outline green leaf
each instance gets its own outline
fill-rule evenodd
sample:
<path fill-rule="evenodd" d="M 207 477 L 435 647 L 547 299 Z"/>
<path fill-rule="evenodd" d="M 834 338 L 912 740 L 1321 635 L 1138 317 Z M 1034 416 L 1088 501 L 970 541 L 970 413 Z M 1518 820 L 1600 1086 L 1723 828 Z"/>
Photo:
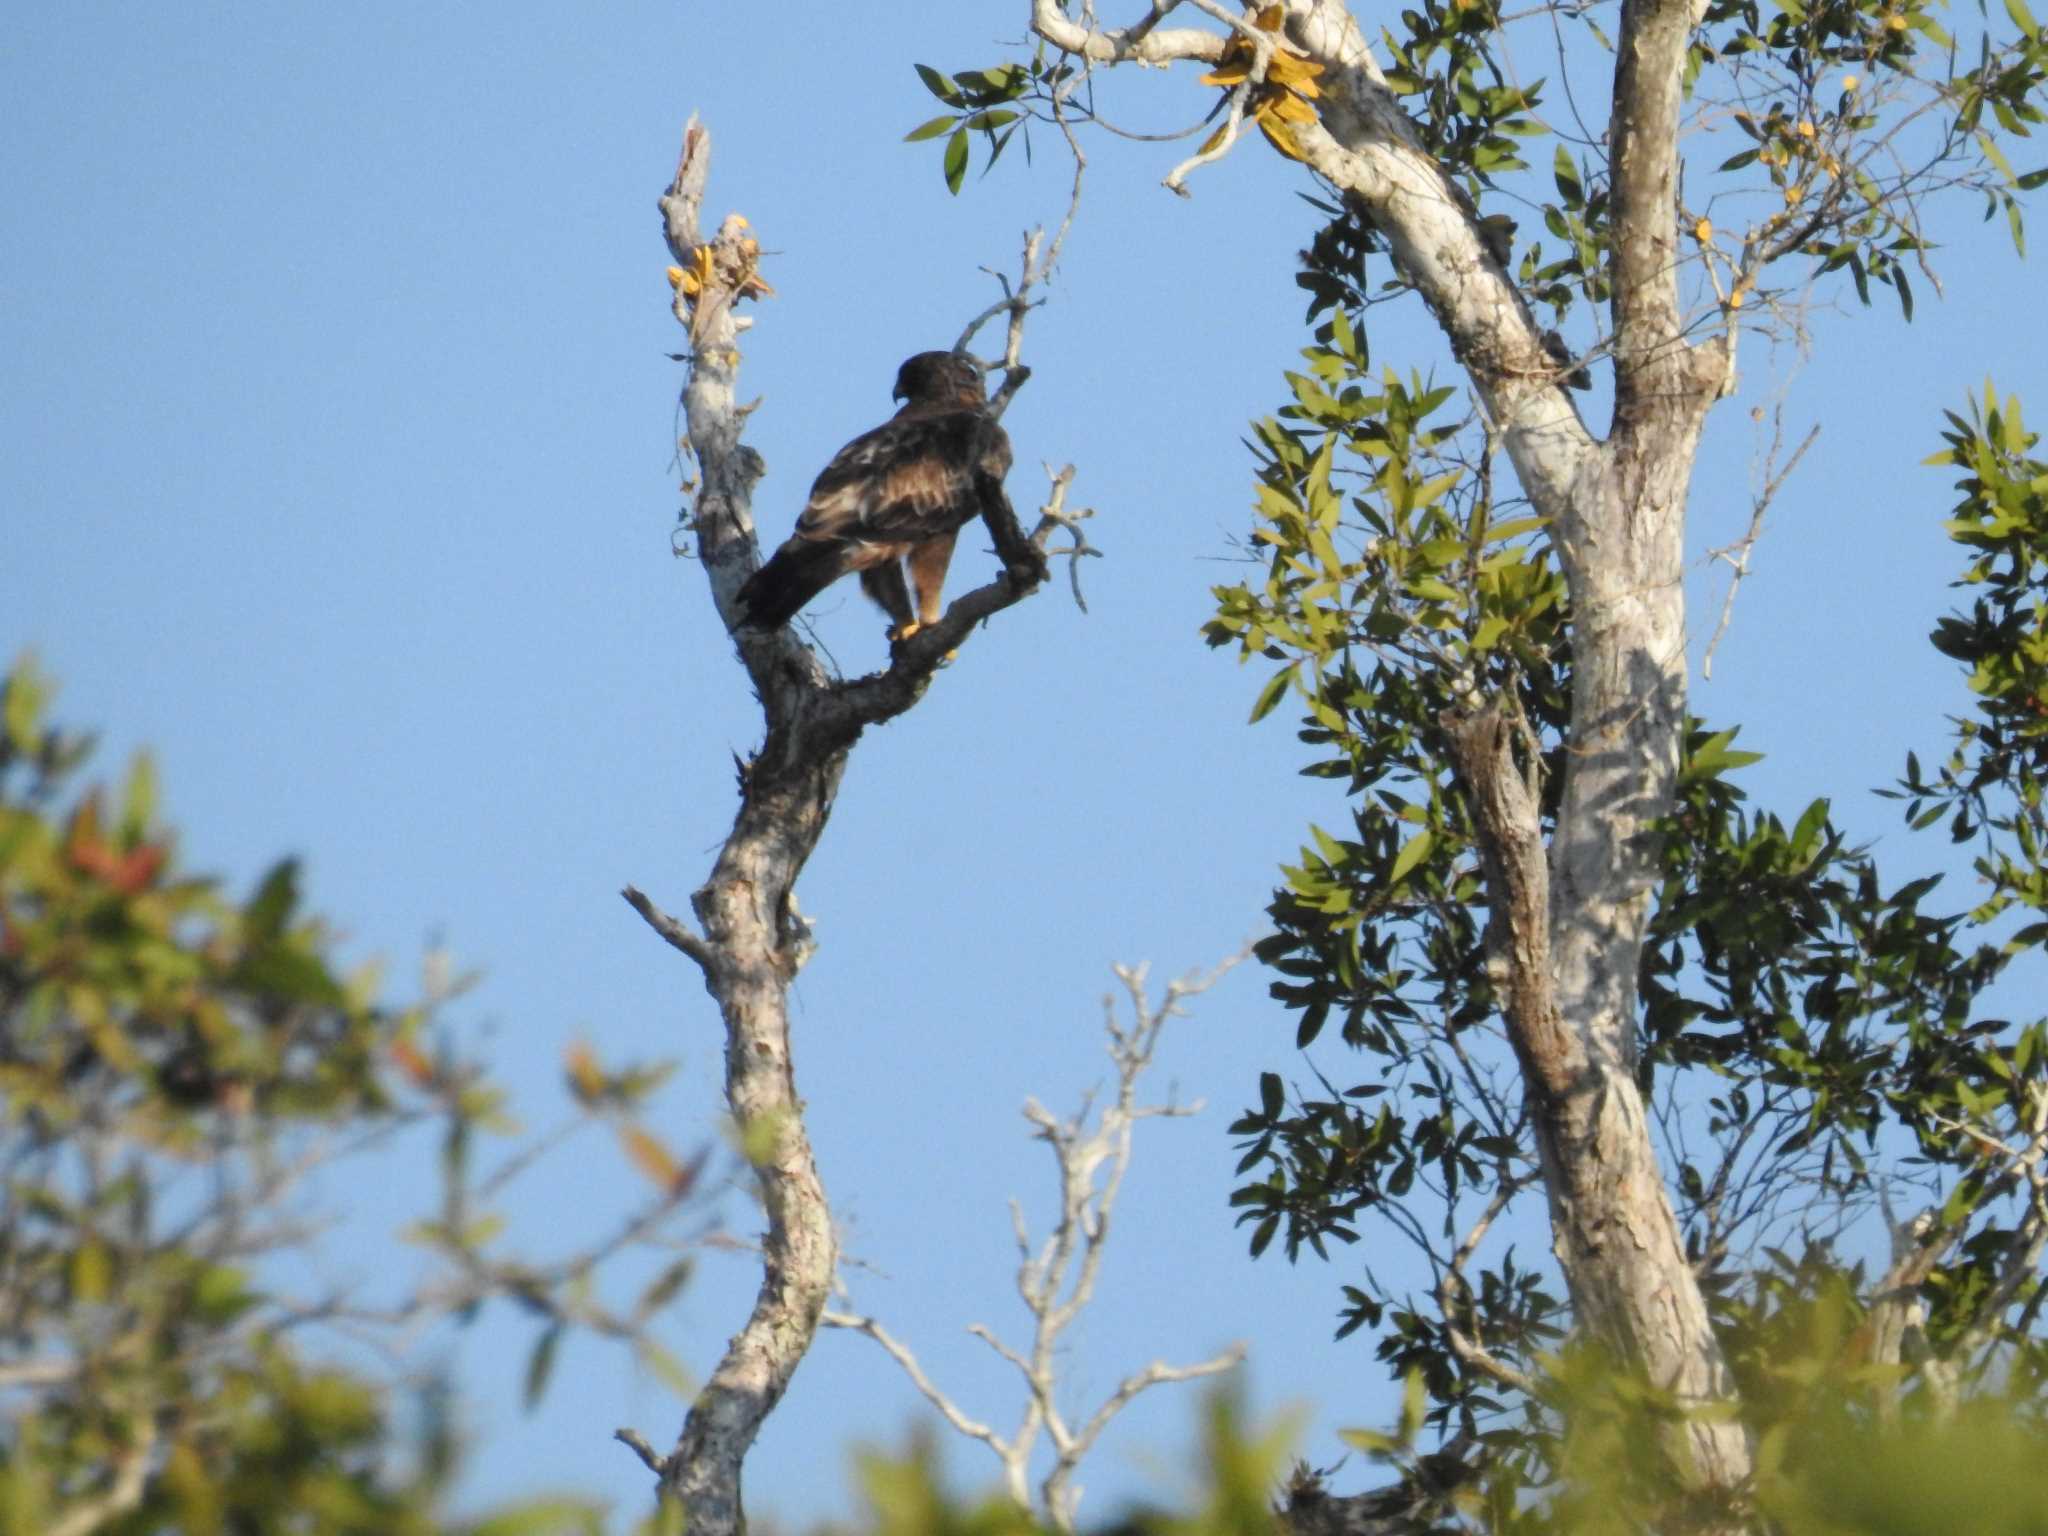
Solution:
<path fill-rule="evenodd" d="M 1411 1367 L 1404 1379 L 1403 1405 L 1401 1432 L 1404 1442 L 1412 1444 L 1421 1430 L 1428 1403 L 1428 1395 L 1423 1373 L 1419 1367 Z"/>
<path fill-rule="evenodd" d="M 231 1322 L 262 1302 L 261 1294 L 249 1289 L 247 1271 L 228 1265 L 208 1265 L 198 1274 L 192 1293 L 194 1311 L 207 1322 L 218 1325 Z"/>
<path fill-rule="evenodd" d="M 1340 1439 L 1354 1448 L 1377 1457 L 1382 1457 L 1399 1452 L 1404 1447 L 1398 1438 L 1378 1431 L 1355 1428 L 1344 1428 L 1337 1431 Z"/>
<path fill-rule="evenodd" d="M 958 104 L 961 94 L 955 82 L 946 75 L 923 64 L 915 64 L 915 69 L 929 91 L 935 96 L 949 104 Z"/>
<path fill-rule="evenodd" d="M 1686 764 L 1680 781 L 1687 784 L 1720 777 L 1724 772 L 1752 764 L 1762 759 L 1764 754 L 1730 749 L 1728 744 L 1738 732 L 1732 728 L 1716 734 L 1700 744 Z"/>
<path fill-rule="evenodd" d="M 904 142 L 916 142 L 937 137 L 952 128 L 957 119 L 951 113 L 932 118 L 904 135 Z"/>
<path fill-rule="evenodd" d="M 1553 170 L 1554 180 L 1567 208 L 1578 208 L 1585 204 L 1585 196 L 1583 186 L 1577 166 L 1566 148 L 1561 143 L 1556 151 Z"/>
<path fill-rule="evenodd" d="M 1433 830 L 1425 829 L 1403 845 L 1396 857 L 1387 877 L 1388 885 L 1397 885 L 1425 859 L 1433 849 L 1435 838 Z"/>
<path fill-rule="evenodd" d="M 674 1355 L 652 1340 L 642 1339 L 637 1350 L 637 1360 L 650 1370 L 677 1396 L 686 1400 L 695 1397 L 695 1385 L 688 1370 Z"/>
<path fill-rule="evenodd" d="M 146 751 L 140 751 L 134 757 L 124 791 L 120 827 L 122 834 L 131 840 L 139 840 L 145 836 L 155 818 L 159 801 L 158 778 L 151 755 Z"/>
<path fill-rule="evenodd" d="M 546 1498 L 526 1502 L 487 1517 L 473 1526 L 465 1527 L 470 1536 L 560 1536 L 571 1531 L 586 1533 L 590 1536 L 601 1536 L 603 1525 L 602 1513 L 596 1505 L 571 1498 Z"/>
<path fill-rule="evenodd" d="M 1549 520 L 1541 516 L 1524 516 L 1489 525 L 1486 533 L 1485 544 L 1491 546 L 1546 526 Z"/>
<path fill-rule="evenodd" d="M 988 132 L 1017 120 L 1020 114 L 1010 109 L 996 109 L 979 112 L 964 120 L 962 126 L 967 129 Z"/>
<path fill-rule="evenodd" d="M 5 679 L 4 701 L 0 701 L 0 720 L 4 720 L 7 743 L 24 756 L 31 754 L 37 749 L 41 715 L 53 690 L 32 655 L 22 654 Z"/>
<path fill-rule="evenodd" d="M 1277 1229 L 1279 1218 L 1277 1214 L 1267 1216 L 1257 1226 L 1250 1244 L 1250 1256 L 1257 1259 L 1269 1245 Z"/>
<path fill-rule="evenodd" d="M 265 875 L 243 913 L 245 937 L 252 944 L 270 944 L 281 936 L 297 902 L 298 880 L 298 860 L 288 857 L 275 864 Z"/>
<path fill-rule="evenodd" d="M 1275 673 L 1263 687 L 1254 704 L 1248 723 L 1256 723 L 1272 712 L 1286 692 L 1295 675 L 1298 663 L 1293 663 Z"/>
<path fill-rule="evenodd" d="M 967 131 L 963 128 L 955 131 L 946 147 L 943 166 L 945 180 L 949 191 L 957 195 L 963 182 L 969 156 L 969 144 Z"/>
<path fill-rule="evenodd" d="M 543 1330 L 530 1354 L 525 1375 L 522 1396 L 523 1406 L 529 1413 L 537 1406 L 545 1391 L 565 1325 L 558 1321 Z"/>
<path fill-rule="evenodd" d="M 1277 1120 L 1284 1110 L 1284 1086 L 1278 1074 L 1270 1072 L 1262 1072 L 1260 1078 L 1260 1091 L 1262 1112 L 1268 1121 Z"/>
<path fill-rule="evenodd" d="M 79 1304 L 96 1304 L 106 1300 L 112 1288 L 113 1268 L 111 1258 L 105 1245 L 96 1239 L 89 1238 L 71 1254 L 70 1281 L 72 1299 Z"/>

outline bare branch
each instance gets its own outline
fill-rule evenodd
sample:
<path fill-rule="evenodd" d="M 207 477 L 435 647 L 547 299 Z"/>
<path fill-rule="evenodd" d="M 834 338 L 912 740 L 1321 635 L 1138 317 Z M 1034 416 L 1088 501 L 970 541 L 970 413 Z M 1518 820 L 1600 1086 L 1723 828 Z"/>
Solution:
<path fill-rule="evenodd" d="M 638 1431 L 630 1427 L 620 1427 L 614 1431 L 613 1438 L 632 1450 L 649 1470 L 661 1477 L 665 1471 L 661 1458 L 649 1441 Z"/>
<path fill-rule="evenodd" d="M 1781 470 L 1774 467 L 1782 441 L 1782 406 L 1774 414 L 1772 447 L 1765 461 L 1766 483 L 1753 499 L 1752 513 L 1747 532 L 1735 543 L 1710 551 L 1708 557 L 1728 562 L 1732 572 L 1715 629 L 1703 656 L 1702 676 L 1710 679 L 1714 655 L 1728 627 L 1737 593 L 1748 572 L 1751 554 L 1762 533 L 1764 517 L 1771 502 L 1818 436 L 1819 425 L 1813 425 Z"/>
<path fill-rule="evenodd" d="M 1470 1229 L 1440 1277 L 1435 1295 L 1452 1352 L 1465 1364 L 1506 1387 L 1534 1396 L 1539 1386 L 1532 1377 L 1495 1356 L 1477 1336 L 1458 1324 L 1462 1304 L 1471 1301 L 1471 1289 L 1464 1270 L 1492 1225 L 1518 1193 L 1537 1177 L 1533 1172 L 1517 1178 L 1504 1177 L 1496 1187 L 1481 1218 Z"/>
<path fill-rule="evenodd" d="M 1214 1375 L 1238 1363 L 1245 1353 L 1241 1344 L 1187 1367 L 1156 1362 L 1127 1376 L 1078 1428 L 1070 1427 L 1059 1407 L 1057 1348 L 1061 1335 L 1093 1298 L 1116 1199 L 1131 1158 L 1132 1128 L 1141 1119 L 1193 1113 L 1193 1108 L 1137 1105 L 1136 1082 L 1150 1066 L 1166 1020 L 1183 1015 L 1182 1001 L 1209 988 L 1244 956 L 1238 955 L 1207 974 L 1186 977 L 1169 985 L 1156 1007 L 1148 999 L 1144 966 L 1114 968 L 1127 993 L 1132 1022 L 1120 1024 L 1112 999 L 1105 999 L 1105 1027 L 1118 1080 L 1114 1097 L 1095 1112 L 1090 1101 L 1066 1121 L 1029 1098 L 1022 1114 L 1054 1152 L 1061 1198 L 1055 1227 L 1035 1254 L 1020 1206 L 1011 1203 L 1018 1252 L 1017 1291 L 1034 1323 L 1029 1350 L 1013 1349 L 982 1323 L 968 1329 L 1019 1372 L 1027 1394 L 1016 1431 L 1006 1437 L 970 1418 L 928 1378 L 910 1350 L 871 1319 L 848 1313 L 828 1313 L 826 1323 L 865 1333 L 884 1348 L 957 1431 L 989 1446 L 1003 1465 L 1006 1489 L 1017 1504 L 1030 1507 L 1026 1473 L 1041 1429 L 1053 1443 L 1054 1461 L 1039 1487 L 1040 1513 L 1058 1529 L 1072 1531 L 1079 1493 L 1073 1477 L 1105 1428 L 1130 1401 L 1152 1386 Z"/>
<path fill-rule="evenodd" d="M 760 247 L 735 213 L 709 242 L 701 238 L 708 134 L 692 119 L 677 175 L 661 202 L 674 268 L 677 318 L 689 328 L 691 369 L 684 396 L 687 436 L 701 474 L 691 526 L 712 595 L 762 703 L 767 731 L 759 753 L 741 766 L 739 810 L 708 881 L 691 897 L 697 928 L 660 910 L 634 887 L 622 893 L 651 928 L 700 967 L 726 1025 L 726 1094 L 736 1122 L 772 1131 L 770 1150 L 754 1165 L 769 1226 L 762 1244 L 763 1281 L 752 1314 L 693 1403 L 674 1452 L 660 1461 L 664 1490 L 689 1508 L 693 1536 L 733 1536 L 743 1527 L 739 1469 L 760 1427 L 806 1352 L 830 1294 L 838 1254 L 825 1196 L 805 1130 L 790 1061 L 787 988 L 814 948 L 813 932 L 796 905 L 795 881 L 824 831 L 850 751 L 864 730 L 914 706 L 976 625 L 1029 595 L 1046 576 L 1045 541 L 1058 522 L 1041 518 L 1038 535 L 1027 537 L 999 484 L 977 482 L 977 498 L 1003 570 L 994 580 L 957 598 L 939 619 L 894 647 L 886 670 L 850 681 L 833 681 L 817 656 L 785 627 L 766 633 L 743 622 L 737 592 L 760 563 L 750 494 L 764 467 L 739 438 L 750 407 L 738 404 L 738 302 L 773 292 L 759 273 Z M 1030 375 L 1020 359 L 1022 326 L 1076 216 L 1085 162 L 1076 149 L 1075 177 L 1064 220 L 1049 245 L 1040 230 L 1025 235 L 1021 268 L 1002 296 L 961 333 L 962 350 L 985 321 L 1006 313 L 1005 381 L 988 408 L 997 416 Z"/>
<path fill-rule="evenodd" d="M 988 1426 L 970 1418 L 928 1377 L 912 1352 L 871 1317 L 829 1310 L 820 1318 L 821 1326 L 845 1329 L 864 1334 L 881 1346 L 907 1374 L 916 1388 L 956 1431 L 967 1437 L 984 1442 L 1002 1458 L 1007 1458 L 1009 1448 L 1002 1438 Z"/>
<path fill-rule="evenodd" d="M 703 939 L 678 919 L 656 907 L 649 898 L 636 887 L 629 885 L 622 889 L 621 895 L 665 941 L 691 959 L 709 974 L 717 962 L 716 953 Z"/>
<path fill-rule="evenodd" d="M 1196 29 L 1156 30 L 1157 23 L 1174 5 L 1155 2 L 1152 13 L 1132 28 L 1094 29 L 1063 14 L 1056 0 L 1033 0 L 1031 29 L 1059 50 L 1101 65 L 1130 61 L 1146 64 L 1164 64 L 1179 60 L 1214 62 L 1221 58 L 1227 39 L 1212 32 Z"/>

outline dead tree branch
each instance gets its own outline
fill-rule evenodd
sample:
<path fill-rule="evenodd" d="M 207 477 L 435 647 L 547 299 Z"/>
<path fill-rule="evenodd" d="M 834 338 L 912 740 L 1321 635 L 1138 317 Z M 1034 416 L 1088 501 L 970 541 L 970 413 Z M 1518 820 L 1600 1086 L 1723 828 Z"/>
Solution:
<path fill-rule="evenodd" d="M 987 520 L 1005 566 L 993 581 L 958 598 L 937 622 L 896 647 L 885 670 L 853 680 L 833 680 L 816 654 L 786 627 L 765 631 L 742 625 L 737 590 L 760 562 L 750 497 L 764 466 L 740 438 L 750 407 L 737 403 L 738 337 L 749 323 L 735 308 L 773 292 L 759 272 L 760 248 L 740 215 L 729 215 L 708 239 L 701 230 L 710 134 L 692 117 L 674 180 L 660 199 L 678 319 L 690 337 L 684 403 L 688 446 L 700 469 L 690 523 L 715 604 L 761 702 L 766 735 L 757 754 L 742 766 L 739 809 L 708 880 L 691 897 L 695 926 L 664 912 L 632 885 L 621 893 L 655 932 L 696 964 L 726 1026 L 725 1088 L 728 1105 L 753 1151 L 766 1228 L 761 1244 L 762 1280 L 752 1312 L 693 1402 L 672 1451 L 661 1457 L 633 1430 L 618 1437 L 659 1472 L 663 1497 L 679 1501 L 693 1536 L 735 1536 L 744 1526 L 740 1476 L 745 1455 L 809 1349 L 838 1263 L 830 1213 L 795 1089 L 788 1012 L 788 987 L 812 950 L 811 928 L 796 908 L 795 884 L 829 819 L 849 753 L 863 731 L 916 705 L 941 665 L 983 620 L 1027 597 L 1043 574 L 1048 520 L 1027 540 L 1007 506 Z M 1029 376 L 1015 355 L 1023 313 L 1056 254 L 1028 236 L 1023 273 L 988 314 L 1011 314 L 1006 398 Z"/>
<path fill-rule="evenodd" d="M 1760 538 L 1767 509 L 1819 434 L 1818 424 L 1811 428 L 1781 469 L 1776 462 L 1782 443 L 1782 408 L 1774 419 L 1772 447 L 1764 465 L 1765 483 L 1753 499 L 1751 520 L 1744 535 L 1732 544 L 1710 551 L 1709 558 L 1724 561 L 1731 567 L 1731 574 L 1715 628 L 1702 658 L 1702 676 L 1711 679 L 1714 656 L 1729 625 L 1738 590 L 1749 571 L 1750 558 Z"/>
<path fill-rule="evenodd" d="M 1012 1217 L 1020 1254 L 1017 1289 L 1033 1321 L 1033 1340 L 1025 1351 L 1008 1346 L 985 1324 L 968 1329 L 1016 1369 L 1025 1386 L 1025 1402 L 1016 1428 L 1007 1436 L 967 1414 L 923 1369 L 912 1350 L 869 1316 L 828 1310 L 822 1322 L 869 1336 L 895 1360 L 919 1391 L 956 1431 L 989 1447 L 1001 1465 L 1006 1493 L 1021 1508 L 1033 1507 L 1029 1468 L 1042 1431 L 1052 1445 L 1053 1463 L 1037 1486 L 1038 1513 L 1059 1530 L 1072 1531 L 1082 1490 L 1074 1480 L 1081 1464 L 1118 1413 L 1149 1387 L 1204 1378 L 1228 1369 L 1243 1359 L 1244 1346 L 1235 1344 L 1209 1359 L 1180 1367 L 1157 1361 L 1128 1374 L 1086 1420 L 1073 1424 L 1059 1406 L 1060 1373 L 1055 1358 L 1060 1338 L 1093 1299 L 1115 1204 L 1130 1164 L 1134 1126 L 1142 1119 L 1193 1115 L 1201 1106 L 1139 1105 L 1138 1082 L 1151 1065 L 1166 1021 L 1185 1015 L 1181 1003 L 1213 986 L 1242 956 L 1209 972 L 1170 983 L 1156 1007 L 1147 998 L 1145 966 L 1114 968 L 1128 998 L 1131 1023 L 1119 1024 L 1115 999 L 1105 999 L 1105 1029 L 1118 1079 L 1113 1098 L 1091 1117 L 1091 1104 L 1064 1121 L 1030 1098 L 1022 1113 L 1053 1151 L 1059 1177 L 1060 1213 L 1046 1242 L 1034 1248 L 1020 1205 L 1012 1201 Z"/>

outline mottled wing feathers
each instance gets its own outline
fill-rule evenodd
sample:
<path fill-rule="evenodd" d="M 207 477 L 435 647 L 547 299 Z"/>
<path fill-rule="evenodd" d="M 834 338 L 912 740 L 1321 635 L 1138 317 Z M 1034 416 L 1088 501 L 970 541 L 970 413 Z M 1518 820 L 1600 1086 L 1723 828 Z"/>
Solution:
<path fill-rule="evenodd" d="M 739 590 L 747 624 L 768 629 L 785 623 L 813 597 L 844 574 L 861 571 L 863 589 L 897 621 L 896 634 L 915 628 L 902 566 L 907 558 L 922 622 L 935 621 L 947 562 L 959 527 L 998 504 L 1013 524 L 1000 486 L 1012 460 L 1007 437 L 987 411 L 980 368 L 970 359 L 947 353 L 922 353 L 907 360 L 899 371 L 895 394 L 907 402 L 893 419 L 847 443 L 818 475 L 792 535 Z"/>
<path fill-rule="evenodd" d="M 980 413 L 955 410 L 926 414 L 909 411 L 847 444 L 818 477 L 796 526 L 796 536 L 807 539 L 892 542 L 920 540 L 955 530 L 980 512 L 974 474 L 989 434 L 1001 436 L 1000 428 Z"/>

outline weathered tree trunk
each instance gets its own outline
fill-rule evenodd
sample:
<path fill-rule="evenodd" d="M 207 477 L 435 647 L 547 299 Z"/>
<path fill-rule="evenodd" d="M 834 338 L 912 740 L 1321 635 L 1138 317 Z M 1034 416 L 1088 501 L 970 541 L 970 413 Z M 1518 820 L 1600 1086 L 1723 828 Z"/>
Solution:
<path fill-rule="evenodd" d="M 700 237 L 700 214 L 709 166 L 709 133 L 691 119 L 675 179 L 660 201 L 668 244 L 680 271 L 675 312 L 690 336 L 690 374 L 684 397 L 689 445 L 700 473 L 691 529 L 711 593 L 763 706 L 764 745 L 741 772 L 739 811 L 709 879 L 691 898 L 701 932 L 670 915 L 632 886 L 622 893 L 658 933 L 697 964 L 726 1026 L 726 1099 L 755 1162 L 767 1225 L 762 1244 L 763 1279 L 750 1316 L 695 1399 L 672 1453 L 654 1458 L 664 1496 L 680 1502 L 691 1536 L 731 1536 L 743 1529 L 742 1460 L 811 1344 L 832 1283 L 837 1254 L 829 1210 L 794 1084 L 787 1001 L 790 984 L 810 953 L 810 937 L 794 901 L 794 883 L 824 832 L 850 751 L 865 727 L 900 715 L 922 698 L 936 669 L 980 621 L 1026 596 L 1040 575 L 1047 523 L 1028 542 L 1013 521 L 991 517 L 992 531 L 1008 562 L 1004 576 L 955 600 L 941 620 L 898 647 L 886 671 L 850 681 L 831 680 L 815 655 L 786 628 L 768 632 L 739 628 L 735 593 L 759 561 L 750 494 L 763 469 L 758 456 L 739 440 L 747 411 L 735 403 L 739 335 L 751 323 L 734 312 L 739 300 L 769 292 L 756 270 L 760 250 L 739 216 L 729 216 L 711 239 Z"/>
<path fill-rule="evenodd" d="M 1417 140 L 1352 13 L 1338 0 L 1286 0 L 1286 41 L 1323 67 L 1318 123 L 1293 129 L 1307 162 L 1368 216 L 1449 339 L 1537 511 L 1549 519 L 1573 601 L 1573 700 L 1562 808 L 1550 848 L 1543 843 L 1534 770 L 1500 701 L 1479 701 L 1447 722 L 1479 823 L 1502 958 L 1508 962 L 1506 1014 L 1538 1128 L 1557 1252 L 1581 1321 L 1683 1402 L 1725 1402 L 1731 1384 L 1681 1241 L 1633 1075 L 1639 958 L 1657 857 L 1656 824 L 1672 802 L 1685 710 L 1682 544 L 1686 493 L 1701 425 L 1731 366 L 1724 340 L 1689 345 L 1681 331 L 1677 284 L 1677 135 L 1685 50 L 1702 8 L 1697 0 L 1623 0 L 1613 114 L 1615 420 L 1604 443 L 1585 429 L 1521 293 L 1486 248 L 1471 207 Z M 1211 31 L 1149 27 L 1091 30 L 1048 0 L 1033 0 L 1033 29 L 1054 46 L 1098 64 L 1220 58 L 1226 39 Z M 1709 1413 L 1687 1424 L 1680 1450 L 1699 1485 L 1728 1491 L 1745 1479 L 1751 1462 L 1741 1427 Z"/>

